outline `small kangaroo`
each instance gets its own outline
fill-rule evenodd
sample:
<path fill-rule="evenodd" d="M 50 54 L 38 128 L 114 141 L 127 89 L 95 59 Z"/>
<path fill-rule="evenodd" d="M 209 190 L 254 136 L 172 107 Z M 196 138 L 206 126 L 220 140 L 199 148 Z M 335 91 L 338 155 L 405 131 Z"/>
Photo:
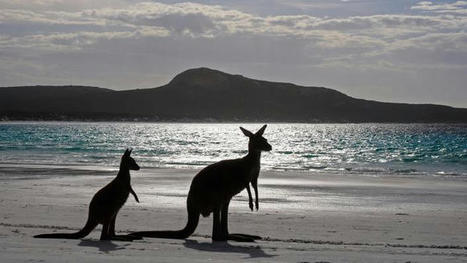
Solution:
<path fill-rule="evenodd" d="M 256 203 L 256 207 L 258 207 L 258 202 L 257 181 L 260 169 L 260 159 L 262 151 L 269 151 L 273 148 L 262 135 L 268 125 L 265 125 L 254 134 L 246 129 L 240 127 L 245 136 L 249 137 L 248 154 L 242 158 L 229 160 L 224 160 L 210 165 L 201 170 L 193 179 L 190 188 L 187 199 L 188 222 L 183 229 L 176 231 L 148 231 L 136 232 L 129 234 L 134 236 L 145 237 L 182 239 L 189 237 L 195 230 L 198 224 L 200 214 L 206 217 L 213 213 L 213 220 L 212 241 L 220 241 L 233 240 L 243 242 L 254 242 L 255 239 L 262 239 L 258 236 L 239 234 L 229 234 L 228 229 L 228 213 L 229 203 L 233 197 L 247 187 L 249 197 L 250 208 L 253 208 L 251 193 L 249 187 L 250 181 L 255 191 Z"/>
<path fill-rule="evenodd" d="M 130 155 L 132 150 L 127 149 L 121 158 L 120 168 L 116 177 L 108 184 L 97 192 L 92 199 L 89 206 L 88 220 L 85 225 L 80 231 L 73 233 L 62 233 L 40 234 L 33 237 L 38 238 L 77 239 L 87 236 L 98 224 L 102 224 L 103 226 L 100 240 L 113 240 L 130 241 L 142 238 L 129 235 L 115 235 L 115 223 L 117 214 L 126 201 L 130 193 L 133 195 L 137 202 L 140 202 L 130 183 L 130 170 L 139 170 L 140 168 L 133 158 Z"/>

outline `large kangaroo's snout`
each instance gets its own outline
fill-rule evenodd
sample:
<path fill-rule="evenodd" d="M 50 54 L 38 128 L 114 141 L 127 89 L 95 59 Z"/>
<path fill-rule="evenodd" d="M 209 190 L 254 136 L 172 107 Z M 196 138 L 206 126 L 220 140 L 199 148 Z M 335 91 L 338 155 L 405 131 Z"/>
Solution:
<path fill-rule="evenodd" d="M 132 170 L 136 170 L 136 171 L 140 170 L 140 166 L 139 165 L 135 163 L 132 168 Z"/>

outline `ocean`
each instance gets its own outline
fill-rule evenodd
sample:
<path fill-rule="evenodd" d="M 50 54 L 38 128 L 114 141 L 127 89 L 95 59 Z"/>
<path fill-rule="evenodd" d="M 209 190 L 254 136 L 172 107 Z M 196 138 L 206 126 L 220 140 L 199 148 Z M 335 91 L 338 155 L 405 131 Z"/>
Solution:
<path fill-rule="evenodd" d="M 0 167 L 93 167 L 99 169 L 117 169 L 121 155 L 127 147 L 134 150 L 132 155 L 143 168 L 193 168 L 198 169 L 220 160 L 241 157 L 247 153 L 248 138 L 240 132 L 239 125 L 254 132 L 263 124 L 164 123 L 78 122 L 0 122 Z M 266 170 L 286 170 L 313 171 L 319 173 L 356 174 L 376 176 L 394 175 L 407 176 L 467 176 L 467 124 L 279 124 L 273 123 L 268 125 L 264 135 L 272 146 L 273 150 L 262 155 L 261 169 Z M 6 176 L 7 172 L 3 171 L 0 176 Z"/>

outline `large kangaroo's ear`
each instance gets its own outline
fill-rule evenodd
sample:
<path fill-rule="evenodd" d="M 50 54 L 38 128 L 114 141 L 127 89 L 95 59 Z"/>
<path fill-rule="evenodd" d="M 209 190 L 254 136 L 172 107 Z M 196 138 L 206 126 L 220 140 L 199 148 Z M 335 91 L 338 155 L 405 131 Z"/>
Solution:
<path fill-rule="evenodd" d="M 124 154 L 124 156 L 130 156 L 131 152 L 132 151 L 127 148 Z"/>
<path fill-rule="evenodd" d="M 256 132 L 256 135 L 262 136 L 267 126 L 266 124 Z"/>
<path fill-rule="evenodd" d="M 247 130 L 242 127 L 240 127 L 241 130 L 245 136 L 249 137 L 253 136 L 253 133 Z"/>

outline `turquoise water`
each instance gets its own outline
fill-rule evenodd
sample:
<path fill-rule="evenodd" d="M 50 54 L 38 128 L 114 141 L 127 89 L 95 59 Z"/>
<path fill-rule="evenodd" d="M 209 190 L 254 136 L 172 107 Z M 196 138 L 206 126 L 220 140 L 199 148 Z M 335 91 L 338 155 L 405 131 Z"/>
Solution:
<path fill-rule="evenodd" d="M 127 146 L 134 149 L 134 157 L 142 167 L 168 167 L 199 168 L 219 160 L 239 157 L 246 154 L 247 139 L 238 128 L 241 124 L 112 123 L 40 122 L 2 122 L 0 126 L 0 166 L 12 165 L 56 165 L 60 166 L 81 165 L 112 168 L 118 166 L 119 158 Z M 273 170 L 309 170 L 317 172 L 323 172 L 377 175 L 395 174 L 406 175 L 430 175 L 467 176 L 467 125 L 423 124 L 270 124 L 264 135 L 273 147 L 271 152 L 263 154 L 262 169 Z M 253 131 L 260 128 L 262 124 L 246 124 L 242 126 Z"/>

